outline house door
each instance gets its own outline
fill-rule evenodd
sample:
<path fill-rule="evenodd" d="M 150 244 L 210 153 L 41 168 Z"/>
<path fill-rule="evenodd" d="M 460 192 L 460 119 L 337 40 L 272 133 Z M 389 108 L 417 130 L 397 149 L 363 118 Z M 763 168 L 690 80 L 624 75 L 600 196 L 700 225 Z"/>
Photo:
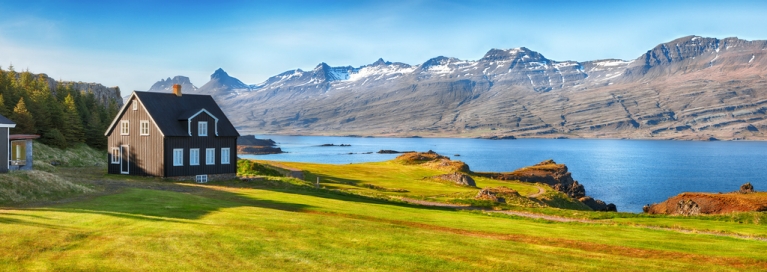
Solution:
<path fill-rule="evenodd" d="M 129 174 L 129 146 L 127 145 L 121 145 L 120 148 L 121 159 L 120 168 L 120 173 L 123 174 Z"/>

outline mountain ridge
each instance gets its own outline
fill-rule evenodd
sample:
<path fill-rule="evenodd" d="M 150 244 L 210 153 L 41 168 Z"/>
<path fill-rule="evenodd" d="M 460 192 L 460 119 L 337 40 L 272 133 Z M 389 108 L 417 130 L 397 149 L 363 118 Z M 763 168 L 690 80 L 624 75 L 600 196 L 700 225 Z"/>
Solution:
<path fill-rule="evenodd" d="M 439 56 L 416 65 L 379 60 L 359 67 L 345 66 L 333 67 L 323 62 L 310 71 L 293 69 L 271 77 L 259 84 L 230 86 L 213 79 L 197 91 L 214 95 L 238 128 L 246 132 L 265 133 L 330 135 L 449 136 L 472 137 L 500 135 L 525 137 L 698 139 L 765 139 L 767 106 L 766 58 L 767 40 L 748 41 L 732 38 L 722 39 L 686 36 L 656 46 L 632 60 L 609 59 L 586 61 L 556 61 L 528 48 L 491 49 L 478 61 Z"/>

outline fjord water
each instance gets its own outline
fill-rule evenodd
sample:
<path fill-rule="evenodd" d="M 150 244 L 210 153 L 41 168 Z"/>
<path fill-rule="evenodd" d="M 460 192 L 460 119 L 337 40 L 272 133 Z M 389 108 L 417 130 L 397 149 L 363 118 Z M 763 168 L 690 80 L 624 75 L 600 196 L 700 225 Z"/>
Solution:
<path fill-rule="evenodd" d="M 268 155 L 246 155 L 241 157 L 269 160 L 341 164 L 391 160 L 398 154 L 375 154 L 382 149 L 402 151 L 433 151 L 467 163 L 473 171 L 507 172 L 549 159 L 566 164 L 574 179 L 583 184 L 589 196 L 616 204 L 619 211 L 640 212 L 643 205 L 663 201 L 669 197 L 684 192 L 729 192 L 737 190 L 744 183 L 751 182 L 757 190 L 767 190 L 767 142 L 725 141 L 702 142 L 698 141 L 626 140 L 544 139 L 493 140 L 450 138 L 365 138 L 342 137 L 258 135 L 260 139 L 266 138 L 273 139 L 287 153 Z M 319 147 L 323 144 L 350 144 L 351 146 Z"/>

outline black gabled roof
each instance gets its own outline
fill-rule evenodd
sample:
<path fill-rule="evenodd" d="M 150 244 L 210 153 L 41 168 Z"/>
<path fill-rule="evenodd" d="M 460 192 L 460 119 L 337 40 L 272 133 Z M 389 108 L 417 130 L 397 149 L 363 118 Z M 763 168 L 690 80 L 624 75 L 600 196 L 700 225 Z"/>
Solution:
<path fill-rule="evenodd" d="M 239 134 L 218 105 L 210 95 L 204 95 L 184 94 L 179 97 L 172 93 L 166 93 L 135 91 L 131 97 L 136 96 L 164 136 L 189 136 L 186 119 L 181 120 L 181 116 L 189 117 L 203 110 L 207 111 L 218 119 L 217 130 L 219 136 L 227 137 L 230 136 L 238 137 Z M 107 131 L 108 134 L 115 126 L 116 122 L 113 122 Z M 123 112 L 127 107 L 127 103 L 118 115 L 121 116 Z"/>
<path fill-rule="evenodd" d="M 1 115 L 0 116 L 0 125 L 15 125 L 15 122 Z"/>

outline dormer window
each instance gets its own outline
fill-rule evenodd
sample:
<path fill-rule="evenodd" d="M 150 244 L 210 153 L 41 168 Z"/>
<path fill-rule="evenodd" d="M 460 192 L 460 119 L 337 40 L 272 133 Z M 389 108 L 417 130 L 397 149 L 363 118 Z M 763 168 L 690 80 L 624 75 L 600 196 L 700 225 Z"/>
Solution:
<path fill-rule="evenodd" d="M 198 123 L 198 136 L 207 136 L 208 134 L 208 123 L 205 121 L 201 121 L 199 122 Z"/>

